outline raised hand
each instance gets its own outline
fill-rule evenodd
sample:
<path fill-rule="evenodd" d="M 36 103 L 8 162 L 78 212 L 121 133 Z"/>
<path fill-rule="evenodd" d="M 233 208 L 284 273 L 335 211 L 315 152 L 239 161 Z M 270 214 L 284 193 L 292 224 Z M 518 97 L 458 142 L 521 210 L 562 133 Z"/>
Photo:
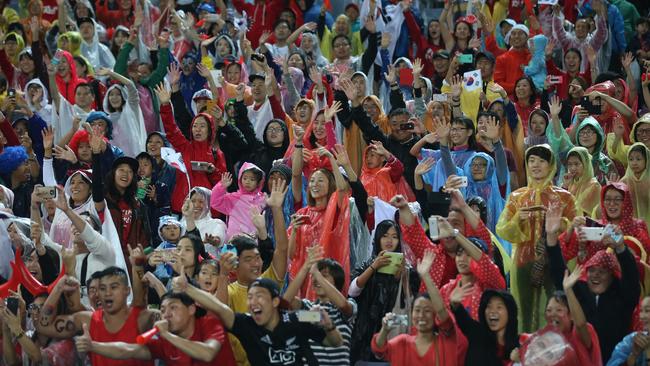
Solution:
<path fill-rule="evenodd" d="M 324 112 L 325 120 L 326 121 L 333 121 L 334 116 L 336 116 L 336 114 L 342 110 L 340 101 L 336 101 L 330 106 L 325 108 Z"/>
<path fill-rule="evenodd" d="M 507 97 L 507 93 L 504 88 L 500 85 L 496 83 L 493 83 L 487 87 L 492 92 L 500 95 L 502 99 L 508 98 Z"/>
<path fill-rule="evenodd" d="M 302 141 L 303 138 L 305 134 L 305 131 L 302 127 L 295 124 L 293 125 L 292 126 L 294 135 L 297 141 Z"/>
<path fill-rule="evenodd" d="M 440 124 L 437 126 L 436 133 L 439 139 L 442 140 L 446 141 L 448 139 L 451 129 L 451 124 L 445 120 L 440 120 Z"/>
<path fill-rule="evenodd" d="M 357 88 L 354 85 L 350 80 L 339 80 L 339 85 L 341 89 L 346 95 L 349 100 L 354 103 L 357 100 L 358 94 Z"/>
<path fill-rule="evenodd" d="M 206 66 L 201 63 L 197 63 L 196 68 L 199 75 L 209 80 L 212 78 L 212 75 L 210 71 Z"/>
<path fill-rule="evenodd" d="M 271 194 L 266 196 L 266 202 L 269 207 L 274 208 L 282 208 L 286 194 L 288 190 L 287 182 L 283 180 L 281 181 L 274 180 L 271 184 Z"/>
<path fill-rule="evenodd" d="M 33 38 L 38 38 L 40 34 L 40 28 L 41 30 L 40 23 L 38 17 L 34 16 L 30 20 L 29 24 L 31 32 Z"/>
<path fill-rule="evenodd" d="M 264 45 L 268 39 L 271 35 L 272 34 L 269 30 L 263 32 L 259 39 L 259 45 Z"/>
<path fill-rule="evenodd" d="M 174 85 L 179 83 L 180 80 L 181 70 L 178 64 L 176 63 L 171 63 L 167 69 L 167 73 L 170 85 Z"/>
<path fill-rule="evenodd" d="M 417 265 L 417 271 L 420 276 L 423 277 L 428 275 L 436 255 L 435 254 L 433 250 L 427 249 L 429 250 L 426 250 L 423 257 Z"/>
<path fill-rule="evenodd" d="M 458 281 L 456 286 L 450 295 L 449 300 L 451 305 L 453 306 L 461 304 L 463 300 L 466 296 L 470 295 L 473 290 L 473 283 L 467 283 L 463 285 Z"/>
<path fill-rule="evenodd" d="M 224 172 L 222 175 L 220 183 L 221 183 L 224 188 L 229 188 L 233 181 L 232 176 L 229 172 Z"/>
<path fill-rule="evenodd" d="M 580 278 L 582 274 L 583 270 L 583 268 L 581 265 L 577 265 L 571 273 L 569 275 L 569 269 L 565 270 L 564 277 L 562 282 L 564 291 L 566 291 L 572 288 L 577 282 Z"/>
<path fill-rule="evenodd" d="M 146 262 L 146 255 L 144 254 L 144 250 L 141 244 L 136 244 L 138 245 L 134 248 L 129 244 L 127 244 L 127 248 L 129 253 L 129 259 L 132 266 L 143 266 Z"/>
<path fill-rule="evenodd" d="M 97 70 L 96 69 L 96 74 L 100 76 L 107 76 L 113 71 L 109 69 L 104 67 L 102 67 Z"/>
<path fill-rule="evenodd" d="M 562 107 L 562 104 L 559 97 L 556 95 L 554 95 L 549 103 L 549 107 L 550 115 L 553 117 L 557 117 L 561 111 Z"/>
<path fill-rule="evenodd" d="M 413 64 L 413 68 L 412 70 L 414 78 L 415 79 L 420 76 L 423 69 L 423 66 L 421 60 L 422 59 L 416 58 Z"/>
<path fill-rule="evenodd" d="M 463 77 L 459 75 L 454 75 L 452 78 L 451 87 L 452 93 L 452 97 L 455 98 L 459 98 L 461 94 L 462 90 L 463 81 Z"/>
<path fill-rule="evenodd" d="M 429 157 L 422 161 L 418 163 L 418 164 L 415 169 L 415 174 L 421 176 L 427 173 L 432 169 L 435 164 L 435 159 L 431 157 Z"/>
<path fill-rule="evenodd" d="M 376 33 L 376 23 L 373 16 L 370 15 L 366 17 L 365 23 L 365 27 L 368 31 L 368 32 L 372 34 Z"/>
<path fill-rule="evenodd" d="M 194 207 L 192 202 L 190 199 L 186 199 L 183 204 L 182 209 L 182 213 L 183 217 L 193 217 L 193 213 Z"/>
<path fill-rule="evenodd" d="M 493 143 L 499 140 L 501 135 L 500 129 L 499 125 L 494 116 L 490 116 L 486 124 L 485 129 L 485 136 L 488 140 L 489 138 Z"/>
<path fill-rule="evenodd" d="M 41 132 L 43 143 L 44 149 L 51 149 L 53 146 L 54 132 L 54 128 L 51 126 L 49 126 L 44 129 Z"/>
<path fill-rule="evenodd" d="M 631 52 L 627 52 L 626 54 L 621 57 L 621 62 L 625 70 L 629 70 L 630 67 L 634 59 L 633 55 Z"/>
<path fill-rule="evenodd" d="M 379 155 L 383 156 L 384 158 L 388 158 L 391 154 L 383 145 L 381 141 L 372 140 L 371 144 L 370 145 L 375 152 Z"/>
<path fill-rule="evenodd" d="M 391 199 L 389 203 L 393 206 L 399 209 L 408 207 L 408 202 L 404 196 L 402 195 L 396 195 Z"/>
<path fill-rule="evenodd" d="M 311 80 L 319 86 L 322 86 L 322 74 L 316 66 L 312 66 L 309 70 L 309 76 Z"/>
<path fill-rule="evenodd" d="M 266 228 L 266 224 L 264 215 L 262 213 L 257 206 L 252 206 L 249 212 L 251 220 L 254 226 L 257 230 L 261 230 Z"/>
<path fill-rule="evenodd" d="M 53 157 L 60 160 L 64 160 L 69 162 L 73 164 L 77 162 L 78 160 L 73 150 L 67 145 L 64 148 L 57 145 L 53 147 Z"/>
<path fill-rule="evenodd" d="M 347 151 L 344 146 L 340 144 L 336 144 L 334 150 L 334 154 L 338 165 L 341 166 L 345 166 L 350 164 L 349 156 L 348 155 Z"/>
<path fill-rule="evenodd" d="M 318 156 L 322 157 L 333 158 L 333 154 L 326 148 L 322 146 L 319 146 L 317 150 L 317 152 Z"/>
<path fill-rule="evenodd" d="M 92 346 L 93 342 L 87 324 L 83 323 L 82 325 L 83 329 L 82 335 L 75 337 L 75 345 L 78 353 L 87 353 L 92 352 L 93 347 Z"/>
<path fill-rule="evenodd" d="M 57 196 L 55 201 L 56 207 L 60 210 L 64 212 L 68 211 L 70 207 L 69 206 L 68 200 L 64 191 L 61 187 L 57 187 Z"/>
<path fill-rule="evenodd" d="M 397 80 L 397 70 L 393 65 L 389 65 L 388 68 L 388 73 L 385 73 L 385 78 L 388 83 L 391 84 L 395 83 Z"/>
<path fill-rule="evenodd" d="M 547 233 L 555 233 L 559 232 L 561 228 L 562 216 L 562 208 L 560 204 L 556 203 L 551 203 L 546 213 L 545 218 L 545 228 Z"/>
<path fill-rule="evenodd" d="M 160 83 L 157 87 L 156 85 L 155 91 L 159 101 L 159 104 L 162 105 L 169 103 L 171 99 L 171 95 L 170 93 L 165 87 L 163 83 Z"/>

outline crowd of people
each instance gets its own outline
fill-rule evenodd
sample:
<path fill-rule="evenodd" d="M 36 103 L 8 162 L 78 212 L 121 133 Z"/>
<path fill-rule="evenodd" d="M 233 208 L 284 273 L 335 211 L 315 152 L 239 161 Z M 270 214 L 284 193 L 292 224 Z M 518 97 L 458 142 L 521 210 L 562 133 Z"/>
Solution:
<path fill-rule="evenodd" d="M 650 5 L 645 0 L 487 0 L 483 1 L 331 0 L 21 0 L 0 2 L 0 331 L 2 365 L 340 365 L 647 365 L 650 360 Z"/>

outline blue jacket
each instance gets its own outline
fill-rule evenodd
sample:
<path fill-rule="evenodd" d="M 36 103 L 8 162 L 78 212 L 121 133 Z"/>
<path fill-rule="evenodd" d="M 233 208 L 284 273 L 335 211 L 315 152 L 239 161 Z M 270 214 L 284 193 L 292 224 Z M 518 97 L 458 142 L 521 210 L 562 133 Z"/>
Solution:
<path fill-rule="evenodd" d="M 545 48 L 548 42 L 547 37 L 542 34 L 538 34 L 531 39 L 534 45 L 534 51 L 529 63 L 524 69 L 524 73 L 532 78 L 537 90 L 542 90 L 547 73 L 545 55 Z"/>
<path fill-rule="evenodd" d="M 632 333 L 624 337 L 616 346 L 606 366 L 614 366 L 625 365 L 628 358 L 632 352 L 634 342 L 634 338 L 637 332 L 632 332 Z M 634 364 L 636 366 L 644 366 L 648 365 L 645 357 L 645 353 L 641 353 L 637 358 Z"/>
<path fill-rule="evenodd" d="M 612 53 L 623 54 L 627 47 L 627 42 L 625 36 L 625 26 L 623 18 L 618 8 L 608 2 L 608 11 L 607 20 L 609 27 L 609 41 L 611 41 L 611 47 Z M 582 6 L 581 12 L 585 13 L 589 13 L 593 12 L 590 1 Z"/>

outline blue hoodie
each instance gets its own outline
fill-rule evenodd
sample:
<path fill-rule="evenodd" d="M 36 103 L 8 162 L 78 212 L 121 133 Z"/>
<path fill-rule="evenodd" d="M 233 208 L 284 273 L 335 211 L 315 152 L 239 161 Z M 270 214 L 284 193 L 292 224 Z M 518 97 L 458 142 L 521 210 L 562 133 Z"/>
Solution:
<path fill-rule="evenodd" d="M 547 73 L 545 55 L 545 48 L 548 42 L 547 37 L 542 34 L 538 34 L 528 41 L 533 43 L 534 47 L 531 59 L 528 65 L 524 68 L 524 72 L 527 76 L 531 77 L 537 90 L 539 91 L 543 90 L 544 83 Z"/>

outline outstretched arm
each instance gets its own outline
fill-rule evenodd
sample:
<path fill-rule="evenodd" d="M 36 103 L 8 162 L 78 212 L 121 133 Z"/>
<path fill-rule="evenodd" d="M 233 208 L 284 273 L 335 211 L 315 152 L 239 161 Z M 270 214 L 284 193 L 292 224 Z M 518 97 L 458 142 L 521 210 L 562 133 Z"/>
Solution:
<path fill-rule="evenodd" d="M 195 287 L 187 282 L 186 275 L 173 278 L 172 287 L 175 292 L 184 292 L 199 304 L 207 310 L 212 312 L 219 316 L 225 327 L 230 330 L 233 327 L 235 319 L 235 314 L 233 310 L 210 293 Z M 184 274 L 184 267 L 180 272 Z"/>

